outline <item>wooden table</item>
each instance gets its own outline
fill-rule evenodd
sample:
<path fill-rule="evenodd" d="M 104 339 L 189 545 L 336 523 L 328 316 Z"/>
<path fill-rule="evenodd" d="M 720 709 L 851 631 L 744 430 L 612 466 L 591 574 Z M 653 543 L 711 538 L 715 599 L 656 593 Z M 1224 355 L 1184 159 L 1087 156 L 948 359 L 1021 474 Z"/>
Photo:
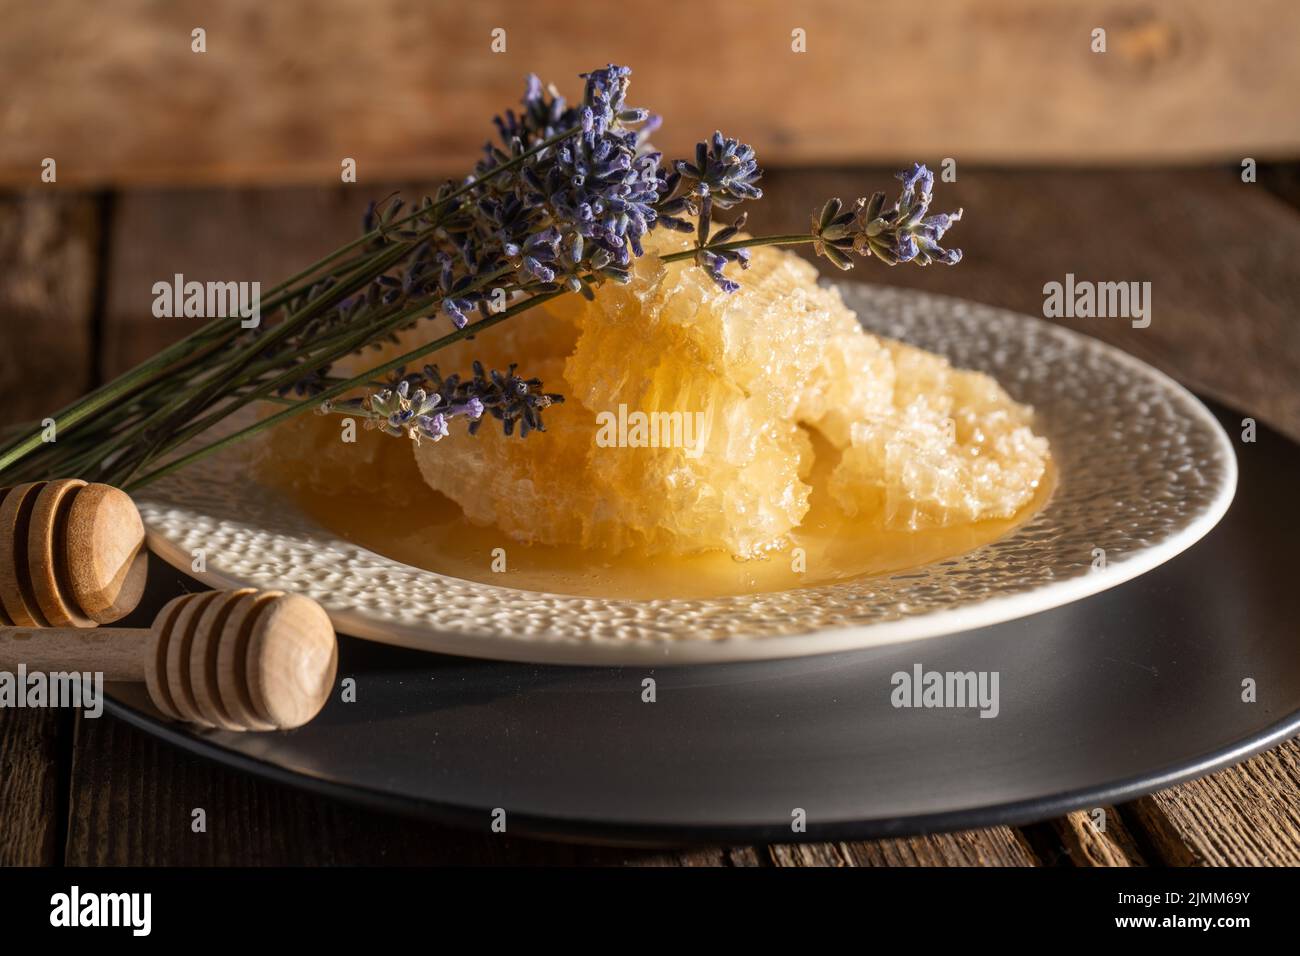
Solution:
<path fill-rule="evenodd" d="M 269 783 L 180 752 L 108 716 L 91 721 L 66 712 L 0 711 L 0 864 L 630 863 L 660 865 L 1103 865 L 1300 864 L 1300 749 L 1294 740 L 1227 771 L 1106 810 L 1103 832 L 1085 811 L 1030 826 L 877 841 L 650 851 L 553 844 L 461 831 L 387 816 Z M 960 169 L 957 183 L 940 185 L 940 208 L 965 205 L 968 216 L 951 235 L 967 257 L 957 269 L 859 266 L 862 279 L 929 289 L 1041 315 L 1044 283 L 1074 273 L 1079 279 L 1152 281 L 1154 319 L 1141 331 L 1120 320 L 1067 320 L 1071 326 L 1111 342 L 1300 440 L 1300 174 L 1295 166 L 1266 169 L 1258 183 L 1243 183 L 1235 168 L 1142 171 L 1007 171 Z M 153 319 L 151 285 L 181 271 L 187 278 L 276 280 L 354 235 L 365 199 L 386 194 L 387 186 L 364 184 L 330 189 L 143 191 L 88 195 L 57 186 L 0 198 L 0 424 L 38 418 L 188 330 L 184 320 Z M 750 223 L 755 232 L 802 229 L 811 208 L 828 195 L 851 197 L 890 185 L 880 169 L 770 173 Z M 191 832 L 191 810 L 207 810 L 207 833 Z"/>

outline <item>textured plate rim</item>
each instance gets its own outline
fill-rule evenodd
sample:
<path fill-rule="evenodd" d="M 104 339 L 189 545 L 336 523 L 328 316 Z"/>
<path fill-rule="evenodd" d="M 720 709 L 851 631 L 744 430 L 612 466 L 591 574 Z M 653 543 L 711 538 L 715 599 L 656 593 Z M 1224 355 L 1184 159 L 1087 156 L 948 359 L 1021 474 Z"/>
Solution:
<path fill-rule="evenodd" d="M 373 617 L 354 608 L 326 608 L 337 630 L 364 639 L 417 650 L 504 661 L 583 666 L 664 666 L 780 659 L 856 650 L 949 635 L 1046 611 L 1115 587 L 1167 562 L 1200 540 L 1220 521 L 1232 503 L 1238 480 L 1238 467 L 1231 441 L 1218 421 L 1193 393 L 1162 371 L 1115 346 L 1087 334 L 1020 313 L 1011 313 L 1067 340 L 1079 339 L 1114 363 L 1129 367 L 1178 397 L 1196 421 L 1213 435 L 1226 473 L 1217 494 L 1194 519 L 1158 543 L 1133 552 L 1099 572 L 1051 582 L 1030 590 L 895 620 L 824 628 L 763 637 L 735 636 L 704 640 L 573 639 L 531 636 L 527 640 L 493 633 L 458 633 L 416 623 Z M 148 546 L 165 562 L 215 588 L 264 586 L 216 568 L 194 572 L 191 555 L 184 547 L 156 529 L 146 517 Z M 896 288 L 894 292 L 970 306 L 981 304 L 963 298 Z M 515 588 L 497 587 L 503 596 L 521 592 Z M 319 533 L 337 539 L 333 533 L 320 527 Z M 368 552 L 381 560 L 394 561 L 379 553 Z"/>

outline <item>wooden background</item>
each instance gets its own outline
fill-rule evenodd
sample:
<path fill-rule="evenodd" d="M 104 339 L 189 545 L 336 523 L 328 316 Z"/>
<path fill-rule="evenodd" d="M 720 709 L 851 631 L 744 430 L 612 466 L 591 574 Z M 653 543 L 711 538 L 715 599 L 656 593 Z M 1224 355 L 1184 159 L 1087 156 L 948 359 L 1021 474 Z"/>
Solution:
<path fill-rule="evenodd" d="M 520 98 L 523 75 L 534 71 L 574 99 L 581 94 L 576 74 L 612 60 L 634 67 L 632 101 L 669 117 L 656 142 L 671 155 L 688 155 L 695 142 L 719 128 L 754 145 L 767 166 L 873 160 L 1086 164 L 1144 161 L 1191 162 L 1294 156 L 1300 146 L 1300 112 L 1293 106 L 1300 79 L 1300 4 L 1287 0 L 932 0 L 917 4 L 874 0 L 659 0 L 653 4 L 602 0 L 338 0 L 332 2 L 237 0 L 117 0 L 111 2 L 0 0 L 0 185 L 36 183 L 42 159 L 52 157 L 63 184 L 337 182 L 343 157 L 356 159 L 363 183 L 463 170 L 492 132 L 488 117 Z M 191 53 L 191 29 L 206 29 L 207 53 Z M 1091 32 L 1107 30 L 1107 52 L 1091 52 Z M 505 29 L 506 52 L 491 53 L 492 29 Z M 806 53 L 791 51 L 793 29 L 806 31 Z"/>
<path fill-rule="evenodd" d="M 464 169 L 489 131 L 488 116 L 518 98 L 523 73 L 534 70 L 576 94 L 575 72 L 612 59 L 635 66 L 634 99 L 671 117 L 658 143 L 676 154 L 718 126 L 755 144 L 770 172 L 752 220 L 755 231 L 790 232 L 828 195 L 857 196 L 889 183 L 889 164 L 956 157 L 959 181 L 940 185 L 941 204 L 967 208 L 951 239 L 968 254 L 958 269 L 859 267 L 857 278 L 939 291 L 1041 315 L 1043 282 L 1064 276 L 1152 282 L 1154 322 L 1144 331 L 1116 321 L 1067 321 L 1300 439 L 1300 171 L 1285 162 L 1262 170 L 1260 183 L 1241 182 L 1240 159 L 1300 157 L 1300 5 L 1290 0 L 929 0 L 925 3 L 748 1 L 596 4 L 586 0 L 418 3 L 401 0 L 226 2 L 0 2 L 0 425 L 39 417 L 182 335 L 186 322 L 151 318 L 151 283 L 168 276 L 276 281 L 354 235 L 363 204 L 407 180 L 427 181 Z M 641 851 L 537 843 L 404 821 L 268 783 L 183 754 L 113 719 L 0 709 L 0 864 L 534 862 L 762 865 L 1017 865 L 1300 864 L 1300 747 L 1293 741 L 1240 766 L 1106 811 L 1103 833 L 1082 812 L 1031 826 L 873 842 Z M 358 159 L 360 183 L 339 185 L 342 157 Z M 190 809 L 208 809 L 209 833 L 190 832 Z M 207 28 L 208 53 L 190 53 L 190 29 Z M 1108 53 L 1090 53 L 1090 31 L 1107 28 Z M 57 159 L 58 183 L 40 184 L 40 161 Z M 507 53 L 489 52 L 491 28 L 507 29 Z M 792 28 L 807 30 L 807 54 L 790 52 Z"/>

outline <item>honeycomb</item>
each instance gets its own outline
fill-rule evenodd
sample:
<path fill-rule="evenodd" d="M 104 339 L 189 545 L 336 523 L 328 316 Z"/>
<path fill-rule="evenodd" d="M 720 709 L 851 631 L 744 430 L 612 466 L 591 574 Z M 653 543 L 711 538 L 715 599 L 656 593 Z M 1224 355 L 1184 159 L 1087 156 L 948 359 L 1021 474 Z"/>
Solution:
<path fill-rule="evenodd" d="M 414 443 L 366 432 L 347 447 L 318 418 L 290 428 L 277 441 L 299 443 L 304 482 L 383 489 L 397 496 L 411 496 L 410 454 L 425 484 L 455 501 L 473 522 L 493 525 L 517 541 L 619 552 L 633 547 L 650 554 L 685 554 L 719 549 L 745 560 L 784 547 L 807 513 L 815 479 L 848 519 L 890 529 L 924 529 L 1012 516 L 1030 502 L 1047 466 L 1048 443 L 1033 433 L 1031 411 L 1017 404 L 987 375 L 954 369 L 941 357 L 866 333 L 835 289 L 818 286 L 816 268 L 798 256 L 769 247 L 755 248 L 738 293 L 727 295 L 690 263 L 662 264 L 657 255 L 687 247 L 688 238 L 656 231 L 629 284 L 606 283 L 592 302 L 566 295 L 437 354 L 443 372 L 467 371 L 473 358 L 500 369 L 513 362 L 567 400 L 545 411 L 545 434 L 507 438 L 489 422 L 472 438 L 458 422 L 443 441 Z M 407 334 L 402 344 L 364 356 L 367 367 L 428 337 L 427 327 Z M 839 460 L 814 472 L 812 429 L 825 439 L 816 445 Z M 394 464 L 394 454 L 408 456 L 405 468 Z"/>

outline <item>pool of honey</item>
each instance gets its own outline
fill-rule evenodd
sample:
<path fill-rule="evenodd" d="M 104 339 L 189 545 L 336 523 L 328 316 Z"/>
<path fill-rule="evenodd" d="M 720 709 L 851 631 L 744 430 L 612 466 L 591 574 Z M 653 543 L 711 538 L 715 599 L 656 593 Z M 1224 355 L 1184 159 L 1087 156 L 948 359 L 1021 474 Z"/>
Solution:
<path fill-rule="evenodd" d="M 615 554 L 574 547 L 520 543 L 495 528 L 472 524 L 451 499 L 431 490 L 419 509 L 394 504 L 381 493 L 332 494 L 295 488 L 292 493 L 302 508 L 322 526 L 353 543 L 396 560 L 453 577 L 524 590 L 606 598 L 647 599 L 682 599 L 756 594 L 819 585 L 913 569 L 959 555 L 996 540 L 1028 520 L 1047 503 L 1056 482 L 1051 463 L 1032 501 L 1014 518 L 915 531 L 885 530 L 868 521 L 845 518 L 824 489 L 830 456 L 819 454 L 811 480 L 814 488 L 805 521 L 790 535 L 791 547 L 762 559 L 737 560 L 721 552 L 669 557 L 627 551 Z M 420 482 L 412 459 L 412 481 Z"/>

